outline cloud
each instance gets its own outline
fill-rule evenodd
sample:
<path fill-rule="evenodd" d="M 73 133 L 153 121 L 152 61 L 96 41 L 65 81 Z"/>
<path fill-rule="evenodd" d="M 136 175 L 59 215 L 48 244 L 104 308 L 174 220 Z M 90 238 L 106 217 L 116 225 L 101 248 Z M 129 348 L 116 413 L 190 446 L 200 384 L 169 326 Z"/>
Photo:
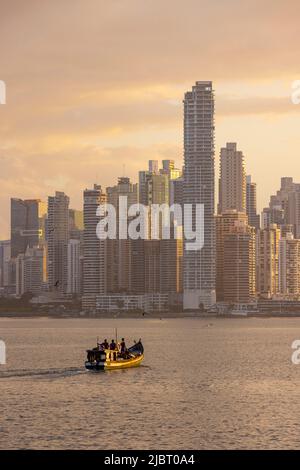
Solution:
<path fill-rule="evenodd" d="M 2 46 L 2 63 L 9 76 L 13 78 L 22 73 L 24 80 L 37 78 L 39 84 L 43 77 L 50 85 L 62 80 L 66 83 L 74 83 L 75 76 L 81 82 L 98 82 L 111 84 L 162 81 L 166 82 L 192 80 L 197 76 L 206 74 L 217 79 L 232 78 L 233 72 L 237 76 L 243 78 L 272 76 L 298 72 L 298 22 L 300 7 L 298 0 L 266 0 L 262 2 L 255 0 L 228 0 L 221 2 L 217 0 L 206 1 L 200 0 L 171 0 L 144 2 L 137 0 L 113 0 L 109 2 L 102 0 L 74 0 L 71 7 L 68 0 L 58 2 L 29 0 L 23 8 L 20 1 L 13 0 L 2 9 L 0 39 L 6 39 Z M 18 59 L 12 63 L 12 56 Z"/>
<path fill-rule="evenodd" d="M 60 152 L 48 154 L 38 154 L 26 155 L 16 148 L 3 152 L 0 156 L 0 185 L 1 189 L 0 196 L 1 217 L 0 237 L 7 238 L 9 231 L 9 203 L 10 197 L 30 198 L 40 198 L 46 201 L 48 195 L 52 194 L 57 190 L 64 190 L 71 198 L 71 207 L 82 208 L 82 194 L 84 189 L 92 186 L 95 182 L 99 183 L 105 188 L 110 185 L 117 183 L 117 178 L 123 174 L 130 176 L 133 181 L 137 180 L 138 171 L 146 168 L 146 161 L 152 158 L 160 160 L 177 157 L 177 162 L 180 157 L 177 146 L 161 145 L 154 145 L 146 148 L 130 147 L 98 148 L 94 147 L 84 147 L 70 152 Z"/>
<path fill-rule="evenodd" d="M 263 2 L 256 0 L 185 0 L 144 1 L 136 0 L 62 0 L 58 2 L 31 0 L 12 0 L 0 4 L 0 39 L 1 77 L 7 84 L 7 104 L 0 107 L 0 236 L 7 236 L 9 197 L 45 197 L 56 189 L 64 189 L 71 196 L 73 205 L 81 206 L 81 190 L 93 184 L 96 174 L 103 185 L 113 184 L 125 163 L 127 174 L 135 178 L 138 170 L 145 167 L 147 158 L 175 158 L 180 165 L 182 154 L 182 101 L 184 94 L 196 80 L 213 79 L 216 91 L 217 143 L 224 145 L 226 140 L 237 140 L 242 148 L 249 148 L 249 154 L 259 154 L 263 135 L 270 136 L 264 148 L 264 161 L 267 169 L 271 165 L 274 152 L 287 152 L 282 135 L 288 135 L 290 144 L 289 151 L 294 156 L 297 143 L 299 106 L 292 106 L 289 95 L 291 82 L 299 78 L 298 43 L 300 4 L 297 0 L 267 0 Z M 286 154 L 282 164 L 278 162 L 277 171 L 285 171 L 284 164 L 289 158 Z M 270 128 L 269 119 L 279 120 L 276 130 Z M 282 81 L 278 88 L 271 86 L 276 80 Z M 248 164 L 255 170 L 254 157 Z M 263 171 L 258 163 L 256 172 Z M 249 135 L 248 128 L 250 121 L 252 127 Z"/>
<path fill-rule="evenodd" d="M 265 114 L 266 115 L 275 115 L 300 113 L 300 106 L 293 105 L 290 96 L 282 97 L 262 97 L 240 98 L 225 96 L 221 96 L 217 101 L 217 113 L 221 116 L 255 115 Z"/>

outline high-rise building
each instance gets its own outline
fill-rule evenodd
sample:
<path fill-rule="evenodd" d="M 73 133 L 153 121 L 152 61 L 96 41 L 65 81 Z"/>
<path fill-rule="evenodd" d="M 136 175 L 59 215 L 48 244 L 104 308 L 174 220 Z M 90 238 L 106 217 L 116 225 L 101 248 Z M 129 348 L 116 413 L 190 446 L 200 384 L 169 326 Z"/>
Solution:
<path fill-rule="evenodd" d="M 270 298 L 278 294 L 279 290 L 279 252 L 280 230 L 276 224 L 271 224 L 266 228 L 258 231 L 257 236 L 257 259 L 258 263 L 257 282 L 257 287 L 260 295 Z"/>
<path fill-rule="evenodd" d="M 237 150 L 237 143 L 227 143 L 225 148 L 221 148 L 220 155 L 220 167 L 219 190 L 219 198 L 218 213 L 221 214 L 227 210 L 236 210 L 240 212 L 246 212 L 246 177 L 243 152 Z"/>
<path fill-rule="evenodd" d="M 48 279 L 49 289 L 54 292 L 67 293 L 67 249 L 69 238 L 69 197 L 62 192 L 56 192 L 54 196 L 48 196 L 48 203 L 47 237 L 48 245 Z"/>
<path fill-rule="evenodd" d="M 252 182 L 251 177 L 251 175 L 248 175 L 246 179 L 246 212 L 248 216 L 248 221 L 249 225 L 254 227 L 258 230 L 260 227 L 260 217 L 258 213 L 257 215 L 257 198 L 256 183 Z"/>
<path fill-rule="evenodd" d="M 25 254 L 19 254 L 16 260 L 16 295 L 21 296 L 26 293 L 30 293 L 36 295 L 41 293 L 45 285 L 46 279 L 46 264 L 45 247 L 36 247 L 30 248 L 28 245 Z"/>
<path fill-rule="evenodd" d="M 161 205 L 170 203 L 170 174 L 174 162 L 167 160 L 164 164 L 164 168 L 159 170 L 158 167 L 158 162 L 154 165 L 153 161 L 149 161 L 149 167 L 148 171 L 139 171 L 139 203 L 149 207 L 153 205 Z M 148 222 L 147 220 L 148 228 L 148 238 L 151 238 L 153 220 L 151 218 L 151 211 L 149 211 Z M 162 238 L 162 222 L 160 218 L 159 227 L 159 238 Z"/>
<path fill-rule="evenodd" d="M 122 196 L 127 197 L 127 203 L 128 207 L 133 204 L 136 204 L 138 201 L 138 183 L 132 183 L 128 177 L 119 177 L 117 185 L 110 187 L 106 187 L 107 197 L 107 202 L 111 204 L 115 207 L 118 217 L 119 211 L 119 197 Z"/>
<path fill-rule="evenodd" d="M 182 293 L 183 289 L 183 275 L 182 271 L 183 255 L 183 246 L 182 229 L 181 232 L 181 238 L 174 238 L 173 233 L 170 239 L 164 239 L 160 240 L 160 286 L 159 291 L 162 293 Z M 179 230 L 178 226 L 177 230 Z"/>
<path fill-rule="evenodd" d="M 146 293 L 159 293 L 174 294 L 181 293 L 183 288 L 182 281 L 183 238 L 175 239 L 172 234 L 170 239 L 152 239 L 144 240 L 140 239 L 132 241 L 132 285 L 131 283 L 132 292 L 137 294 Z M 177 230 L 181 230 L 178 226 Z"/>
<path fill-rule="evenodd" d="M 277 205 L 276 206 L 268 207 L 263 209 L 262 214 L 262 228 L 266 228 L 271 225 L 275 224 L 279 226 L 280 228 L 284 225 L 286 224 L 285 221 L 285 211 L 281 206 Z"/>
<path fill-rule="evenodd" d="M 285 238 L 281 238 L 279 246 L 279 290 L 286 298 L 297 299 L 300 297 L 300 240 L 294 238 L 292 233 L 287 233 Z"/>
<path fill-rule="evenodd" d="M 68 277 L 67 282 L 67 293 L 75 295 L 81 295 L 81 285 L 82 287 L 81 278 L 81 244 L 80 240 L 76 239 L 70 239 L 68 243 L 67 252 L 67 265 L 68 263 L 67 273 Z"/>
<path fill-rule="evenodd" d="M 185 94 L 184 101 L 184 160 L 185 164 L 184 175 L 184 204 L 204 204 L 204 245 L 202 249 L 197 251 L 189 251 L 184 243 L 184 309 L 196 309 L 209 307 L 216 302 L 215 279 L 215 233 L 214 204 L 214 180 L 215 176 L 214 163 L 214 94 L 211 81 L 197 81 L 190 91 Z"/>
<path fill-rule="evenodd" d="M 107 202 L 113 205 L 116 211 L 117 222 L 116 229 L 116 240 L 107 240 L 106 246 L 109 263 L 107 263 L 107 292 L 132 292 L 132 287 L 131 283 L 132 277 L 132 240 L 128 239 L 123 239 L 119 237 L 119 220 L 122 215 L 120 211 L 120 197 L 126 198 L 128 208 L 132 205 L 138 203 L 138 185 L 132 183 L 128 177 L 120 177 L 116 186 L 106 188 L 107 196 Z M 130 220 L 126 213 L 124 222 L 127 227 Z"/>
<path fill-rule="evenodd" d="M 158 204 L 169 203 L 169 176 L 166 172 L 161 174 L 156 171 L 156 166 L 153 165 L 153 161 L 149 161 L 149 171 L 139 171 L 139 202 L 143 205 L 148 206 L 152 204 Z"/>
<path fill-rule="evenodd" d="M 145 293 L 154 293 L 160 291 L 160 240 L 144 240 L 144 264 L 145 276 L 144 274 L 145 282 Z"/>
<path fill-rule="evenodd" d="M 289 224 L 285 224 L 281 226 L 281 238 L 286 238 L 286 236 L 293 233 L 293 225 Z"/>
<path fill-rule="evenodd" d="M 132 293 L 137 294 L 145 294 L 145 240 L 141 239 L 131 240 L 131 259 L 132 263 L 131 282 L 131 287 Z"/>
<path fill-rule="evenodd" d="M 296 239 L 300 239 L 300 185 L 297 185 L 297 189 L 289 193 L 288 198 L 285 214 L 286 214 L 285 220 L 287 224 L 291 224 L 293 227 L 293 233 Z"/>
<path fill-rule="evenodd" d="M 82 240 L 83 236 L 84 223 L 83 222 L 83 210 L 69 209 L 69 231 L 70 239 L 73 239 Z"/>
<path fill-rule="evenodd" d="M 235 303 L 239 304 L 248 303 L 256 296 L 256 274 L 255 251 L 256 246 L 255 239 L 255 229 L 245 224 L 237 224 L 230 233 L 225 235 L 224 240 L 224 301 L 228 303 Z"/>
<path fill-rule="evenodd" d="M 293 226 L 293 234 L 296 239 L 300 238 L 300 183 L 293 183 L 293 178 L 289 177 L 283 177 L 281 180 L 281 187 L 276 193 L 270 197 L 269 207 L 265 208 L 262 215 L 263 226 L 265 227 L 269 224 L 277 224 L 280 228 L 284 225 L 289 224 Z"/>
<path fill-rule="evenodd" d="M 93 189 L 86 189 L 84 192 L 84 238 L 83 261 L 83 289 L 82 306 L 84 310 L 94 310 L 96 306 L 96 296 L 102 294 L 106 293 L 106 240 L 100 240 L 97 236 L 97 225 L 100 219 L 97 215 L 98 206 L 106 202 L 106 194 L 102 191 L 101 186 L 95 184 Z"/>
<path fill-rule="evenodd" d="M 159 174 L 159 164 L 158 160 L 149 160 L 148 164 L 149 168 L 149 172 L 153 174 Z"/>
<path fill-rule="evenodd" d="M 180 178 L 182 174 L 182 170 L 175 168 L 175 161 L 173 160 L 162 160 L 162 168 L 159 170 L 160 174 L 164 174 L 168 175 L 169 179 L 170 180 L 174 180 Z"/>
<path fill-rule="evenodd" d="M 4 241 L 0 241 L 0 288 L 4 288 L 8 287 L 10 283 L 9 268 L 9 264 L 11 257 L 11 244 L 10 240 L 6 240 Z"/>
<path fill-rule="evenodd" d="M 224 301 L 224 276 L 225 278 L 224 269 L 224 244 L 225 236 L 231 233 L 236 226 L 244 225 L 244 226 L 248 224 L 248 218 L 245 212 L 240 212 L 236 210 L 228 210 L 221 214 L 216 215 L 216 293 L 217 301 Z"/>
<path fill-rule="evenodd" d="M 173 204 L 174 202 L 174 196 L 175 188 L 173 184 L 175 181 L 180 179 L 182 175 L 182 170 L 175 167 L 175 160 L 162 160 L 162 168 L 159 168 L 159 162 L 156 160 L 150 160 L 148 164 L 148 171 L 139 171 L 139 201 L 144 205 L 168 203 Z"/>
<path fill-rule="evenodd" d="M 38 199 L 26 200 L 11 198 L 11 257 L 15 258 L 20 254 L 24 254 L 28 246 L 29 247 L 38 246 L 45 241 L 45 235 L 46 205 Z"/>
<path fill-rule="evenodd" d="M 181 177 L 180 178 L 174 179 L 170 181 L 170 205 L 175 204 L 177 204 L 183 206 L 184 188 L 184 179 L 185 178 Z"/>

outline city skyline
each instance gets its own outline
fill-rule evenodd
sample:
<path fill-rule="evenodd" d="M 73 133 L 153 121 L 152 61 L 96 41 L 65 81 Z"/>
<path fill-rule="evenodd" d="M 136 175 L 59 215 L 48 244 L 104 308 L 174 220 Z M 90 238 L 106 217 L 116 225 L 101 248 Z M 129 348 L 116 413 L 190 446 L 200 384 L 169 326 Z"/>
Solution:
<path fill-rule="evenodd" d="M 160 468 L 172 465 L 196 466 L 214 456 L 211 451 L 228 450 L 229 462 L 251 450 L 299 450 L 300 284 L 300 130 L 299 0 L 58 0 L 0 0 L 0 386 L 1 406 L 0 443 L 5 462 L 28 448 L 30 457 L 40 462 L 40 451 L 68 451 L 64 456 L 70 463 L 76 452 L 96 451 L 100 464 L 137 468 L 144 465 Z"/>
<path fill-rule="evenodd" d="M 124 301 L 128 308 L 141 306 L 177 309 L 181 304 L 184 310 L 223 308 L 222 303 L 241 302 L 250 305 L 263 299 L 292 301 L 300 298 L 300 254 L 299 223 L 300 184 L 294 182 L 292 178 L 282 177 L 280 190 L 270 197 L 270 204 L 262 213 L 261 229 L 256 211 L 256 188 L 250 177 L 244 178 L 236 177 L 236 173 L 245 175 L 243 156 L 234 143 L 227 143 L 220 175 L 224 180 L 221 196 L 229 195 L 229 205 L 214 214 L 211 196 L 213 189 L 214 154 L 213 99 L 212 82 L 198 82 L 185 95 L 185 138 L 186 168 L 183 176 L 172 161 L 150 161 L 148 170 L 140 171 L 142 186 L 131 183 L 128 177 L 118 177 L 116 185 L 103 189 L 97 185 L 83 191 L 83 212 L 69 208 L 69 197 L 63 192 L 56 191 L 54 196 L 49 196 L 47 212 L 44 203 L 39 200 L 11 199 L 11 242 L 0 241 L 0 286 L 4 295 L 22 297 L 23 294 L 43 294 L 47 299 L 81 298 L 84 311 L 102 310 L 106 308 L 119 308 Z M 99 207 L 104 203 L 103 210 L 111 206 L 122 220 L 134 222 L 130 208 L 135 206 L 140 191 L 140 198 L 149 208 L 174 202 L 184 213 L 184 223 L 177 240 L 162 235 L 155 237 L 152 230 L 155 219 L 151 216 L 145 226 L 152 227 L 140 238 L 118 239 L 115 235 L 101 238 L 98 233 Z M 183 234 L 190 221 L 190 204 L 204 204 L 203 248 L 191 254 L 186 247 L 188 237 L 183 245 Z M 129 197 L 128 213 L 123 211 L 124 198 Z M 241 208 L 241 197 L 230 197 L 246 193 Z M 175 215 L 174 225 L 183 224 Z"/>
<path fill-rule="evenodd" d="M 113 183 L 115 174 L 127 174 L 135 183 L 137 172 L 150 159 L 174 159 L 178 168 L 183 161 L 182 136 L 182 94 L 197 80 L 212 79 L 214 83 L 216 108 L 216 169 L 220 150 L 227 142 L 237 142 L 247 161 L 247 172 L 257 184 L 258 205 L 260 212 L 267 204 L 269 195 L 275 192 L 281 176 L 293 176 L 295 181 L 300 181 L 300 170 L 296 169 L 297 153 L 300 146 L 299 125 L 300 106 L 291 102 L 292 83 L 299 78 L 297 54 L 299 3 L 291 0 L 283 4 L 267 1 L 263 3 L 230 1 L 223 4 L 190 1 L 190 9 L 178 1 L 152 2 L 151 7 L 124 0 L 121 7 L 91 0 L 88 17 L 83 3 L 74 2 L 71 12 L 68 3 L 40 5 L 33 0 L 23 4 L 15 1 L 1 7 L 0 51 L 2 64 L 1 78 L 7 86 L 7 103 L 0 106 L 0 184 L 0 239 L 9 238 L 9 197 L 45 199 L 56 190 L 64 191 L 70 196 L 73 208 L 81 207 L 81 190 L 96 182 L 107 188 Z M 199 54 L 194 44 L 205 44 Z M 214 21 L 214 35 L 208 26 Z M 191 7 L 195 13 L 186 19 Z M 247 10 L 247 24 L 242 20 Z M 30 35 L 30 41 L 22 40 Z"/>

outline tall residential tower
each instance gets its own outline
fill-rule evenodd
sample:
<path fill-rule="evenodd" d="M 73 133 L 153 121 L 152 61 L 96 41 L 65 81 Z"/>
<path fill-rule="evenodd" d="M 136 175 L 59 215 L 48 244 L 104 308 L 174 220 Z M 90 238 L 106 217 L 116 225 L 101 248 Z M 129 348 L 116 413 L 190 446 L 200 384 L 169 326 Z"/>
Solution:
<path fill-rule="evenodd" d="M 45 240 L 45 229 L 46 211 L 47 213 L 46 204 L 37 199 L 27 200 L 12 198 L 11 201 L 11 257 L 15 258 L 20 254 L 25 254 L 27 247 L 33 248 L 32 247 L 41 245 Z"/>
<path fill-rule="evenodd" d="M 188 204 L 204 204 L 204 228 L 204 245 L 201 250 L 189 251 L 185 242 L 184 249 L 184 309 L 196 309 L 207 308 L 216 302 L 215 277 L 215 230 L 214 207 L 214 180 L 215 176 L 214 161 L 214 94 L 211 81 L 197 81 L 192 90 L 185 93 L 184 102 L 184 158 L 185 166 L 183 203 Z"/>
<path fill-rule="evenodd" d="M 246 177 L 243 153 L 237 149 L 237 143 L 227 143 L 225 148 L 221 148 L 220 157 L 220 168 L 219 191 L 219 200 L 218 213 L 221 214 L 228 210 L 236 210 L 240 212 L 246 212 Z"/>
<path fill-rule="evenodd" d="M 106 293 L 106 264 L 105 253 L 106 241 L 98 239 L 96 230 L 99 219 L 97 215 L 97 210 L 99 205 L 106 202 L 106 194 L 102 191 L 101 186 L 95 184 L 93 188 L 84 190 L 84 238 L 83 261 L 83 291 L 82 304 L 83 310 L 93 310 L 96 306 L 96 299 L 97 295 Z"/>
<path fill-rule="evenodd" d="M 48 234 L 47 238 L 48 244 L 48 278 L 49 288 L 51 291 L 65 293 L 67 292 L 67 249 L 69 238 L 69 197 L 62 192 L 57 191 L 54 196 L 48 196 L 48 215 L 47 228 Z"/>
<path fill-rule="evenodd" d="M 257 215 L 257 200 L 256 183 L 252 182 L 251 175 L 246 176 L 246 210 L 248 217 L 249 225 L 254 227 L 258 230 L 260 227 L 260 217 L 258 213 Z"/>

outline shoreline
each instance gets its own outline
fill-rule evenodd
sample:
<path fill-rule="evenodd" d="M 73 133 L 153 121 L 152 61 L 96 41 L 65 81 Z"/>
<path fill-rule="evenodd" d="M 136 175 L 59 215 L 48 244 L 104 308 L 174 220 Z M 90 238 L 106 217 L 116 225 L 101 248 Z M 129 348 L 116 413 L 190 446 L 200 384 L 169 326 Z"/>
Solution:
<path fill-rule="evenodd" d="M 83 315 L 78 313 L 50 314 L 45 312 L 41 313 L 27 312 L 16 312 L 0 312 L 0 319 L 37 319 L 41 318 L 54 319 L 124 319 L 173 319 L 194 318 L 201 319 L 226 319 L 269 318 L 300 318 L 300 312 L 255 312 L 257 313 L 252 312 L 246 315 L 244 314 L 223 314 L 196 312 L 160 312 L 142 315 L 141 313 L 125 313 L 113 314 L 108 312 L 100 314 L 87 314 Z"/>

